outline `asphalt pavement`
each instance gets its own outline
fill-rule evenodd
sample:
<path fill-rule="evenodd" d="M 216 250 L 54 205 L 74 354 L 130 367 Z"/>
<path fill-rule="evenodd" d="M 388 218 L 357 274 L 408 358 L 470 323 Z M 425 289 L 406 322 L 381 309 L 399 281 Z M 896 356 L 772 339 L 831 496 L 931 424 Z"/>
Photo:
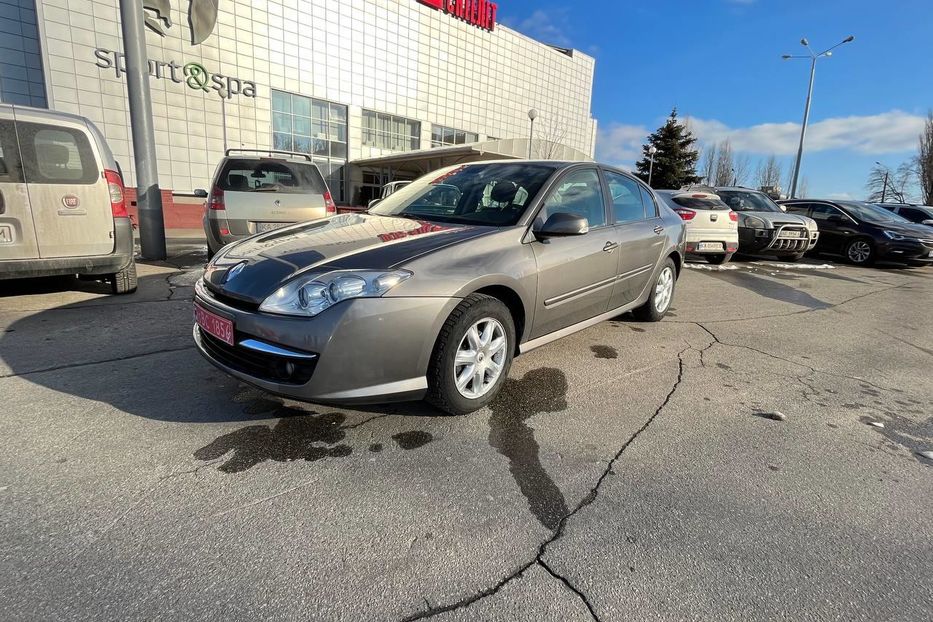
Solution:
<path fill-rule="evenodd" d="M 200 358 L 191 342 L 192 288 L 204 260 L 203 247 L 189 242 L 168 261 L 140 265 L 140 291 L 132 296 L 110 297 L 101 284 L 65 279 L 0 283 L 0 596 L 4 620 L 202 620 L 206 619 L 403 620 L 910 620 L 933 620 L 933 461 L 921 454 L 933 450 L 933 269 L 859 269 L 820 259 L 789 265 L 763 259 L 717 267 L 691 263 L 680 279 L 672 312 L 659 324 L 644 324 L 622 316 L 517 358 L 503 393 L 488 410 L 453 418 L 416 403 L 354 409 L 301 404 L 265 395 L 221 374 Z"/>

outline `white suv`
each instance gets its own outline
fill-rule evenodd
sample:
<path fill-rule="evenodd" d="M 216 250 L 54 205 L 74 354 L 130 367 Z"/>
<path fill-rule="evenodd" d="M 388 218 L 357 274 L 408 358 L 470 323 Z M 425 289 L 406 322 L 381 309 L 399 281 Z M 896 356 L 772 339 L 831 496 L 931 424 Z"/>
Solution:
<path fill-rule="evenodd" d="M 656 194 L 662 198 L 684 221 L 686 230 L 686 253 L 702 255 L 710 264 L 722 264 L 729 261 L 738 248 L 739 243 L 738 228 L 738 216 L 714 193 L 703 191 L 679 190 L 655 190 Z"/>

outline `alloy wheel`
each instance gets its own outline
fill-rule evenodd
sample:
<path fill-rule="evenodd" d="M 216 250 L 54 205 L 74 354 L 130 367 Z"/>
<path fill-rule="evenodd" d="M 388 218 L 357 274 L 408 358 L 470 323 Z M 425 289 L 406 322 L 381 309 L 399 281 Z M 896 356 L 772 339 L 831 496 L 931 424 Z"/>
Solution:
<path fill-rule="evenodd" d="M 847 256 L 853 262 L 859 264 L 865 263 L 871 257 L 871 247 L 867 241 L 861 240 L 857 240 L 849 246 Z"/>
<path fill-rule="evenodd" d="M 489 392 L 496 383 L 501 375 L 506 359 L 508 341 L 503 325 L 494 318 L 486 317 L 473 324 L 466 332 L 457 348 L 453 370 L 456 387 L 460 394 L 469 399 L 477 399 Z"/>
<path fill-rule="evenodd" d="M 674 287 L 674 276 L 672 268 L 666 266 L 660 274 L 655 288 L 654 299 L 655 308 L 658 312 L 663 314 L 667 309 L 671 301 Z"/>

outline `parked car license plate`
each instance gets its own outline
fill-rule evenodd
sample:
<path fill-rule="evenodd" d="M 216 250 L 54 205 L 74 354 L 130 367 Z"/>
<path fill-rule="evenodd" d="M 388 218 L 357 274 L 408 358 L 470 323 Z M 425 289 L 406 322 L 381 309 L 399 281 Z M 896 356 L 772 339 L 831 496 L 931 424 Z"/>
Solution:
<path fill-rule="evenodd" d="M 8 244 L 13 242 L 13 230 L 11 226 L 7 225 L 0 225 L 0 244 Z"/>
<path fill-rule="evenodd" d="M 784 238 L 799 238 L 804 237 L 804 232 L 791 230 L 792 231 L 782 231 L 779 237 Z"/>
<path fill-rule="evenodd" d="M 256 222 L 256 229 L 257 233 L 275 230 L 292 224 L 292 223 L 265 222 L 264 222 Z"/>
<path fill-rule="evenodd" d="M 723 244 L 720 242 L 702 242 L 697 244 L 697 251 L 723 251 Z"/>
<path fill-rule="evenodd" d="M 205 309 L 198 304 L 194 304 L 194 310 L 195 320 L 198 326 L 206 332 L 230 345 L 234 345 L 234 325 L 233 321 L 222 317 L 211 312 Z"/>

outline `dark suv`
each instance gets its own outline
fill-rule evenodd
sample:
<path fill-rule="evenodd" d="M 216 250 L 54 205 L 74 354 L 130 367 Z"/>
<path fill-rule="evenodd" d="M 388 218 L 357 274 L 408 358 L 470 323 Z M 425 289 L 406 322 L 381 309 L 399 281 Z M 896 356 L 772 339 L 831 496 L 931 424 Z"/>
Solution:
<path fill-rule="evenodd" d="M 933 263 L 933 229 L 927 226 L 915 224 L 900 216 L 873 204 L 857 201 L 836 201 L 804 199 L 782 201 L 788 212 L 809 216 L 818 222 L 820 236 L 816 251 L 843 255 L 854 264 L 869 265 L 878 259 L 907 263 L 911 265 L 925 265 Z"/>

